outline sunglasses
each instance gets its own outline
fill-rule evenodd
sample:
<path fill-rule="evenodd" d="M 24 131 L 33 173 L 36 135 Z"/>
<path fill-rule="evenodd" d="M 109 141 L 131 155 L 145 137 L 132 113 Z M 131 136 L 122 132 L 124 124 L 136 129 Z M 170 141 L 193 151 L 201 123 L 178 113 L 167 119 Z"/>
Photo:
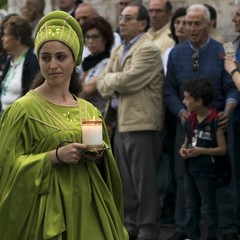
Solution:
<path fill-rule="evenodd" d="M 195 72 L 199 72 L 200 67 L 199 64 L 199 52 L 195 51 L 192 56 L 193 62 L 193 71 Z"/>

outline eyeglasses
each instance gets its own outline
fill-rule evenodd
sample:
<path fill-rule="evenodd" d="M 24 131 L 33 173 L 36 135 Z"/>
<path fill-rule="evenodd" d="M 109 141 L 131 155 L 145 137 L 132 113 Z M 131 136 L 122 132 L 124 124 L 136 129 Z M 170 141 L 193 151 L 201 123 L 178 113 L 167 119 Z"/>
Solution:
<path fill-rule="evenodd" d="M 94 34 L 92 35 L 85 35 L 84 39 L 86 40 L 84 41 L 89 41 L 91 38 L 93 41 L 96 40 L 101 37 L 99 34 Z"/>
<path fill-rule="evenodd" d="M 199 72 L 200 67 L 199 64 L 199 52 L 195 51 L 192 56 L 193 62 L 193 71 L 195 72 Z"/>
<path fill-rule="evenodd" d="M 127 22 L 129 22 L 135 19 L 137 19 L 130 15 L 120 15 L 119 17 L 119 21 L 123 20 Z"/>

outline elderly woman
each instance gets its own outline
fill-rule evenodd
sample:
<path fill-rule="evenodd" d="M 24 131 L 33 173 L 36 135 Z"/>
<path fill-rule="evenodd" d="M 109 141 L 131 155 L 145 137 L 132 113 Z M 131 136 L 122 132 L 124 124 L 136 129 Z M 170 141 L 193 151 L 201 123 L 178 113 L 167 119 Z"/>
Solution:
<path fill-rule="evenodd" d="M 88 146 L 83 143 L 83 130 L 82 123 L 84 119 L 102 119 L 100 112 L 90 103 L 77 97 L 81 89 L 75 67 L 81 63 L 83 41 L 81 29 L 76 20 L 67 13 L 62 11 L 52 11 L 43 17 L 39 22 L 35 31 L 35 47 L 41 71 L 34 81 L 34 88 L 21 98 L 16 101 L 4 111 L 0 125 L 0 227 L 1 239 L 22 240 L 41 240 L 45 239 L 58 240 L 127 240 L 128 236 L 123 225 L 123 212 L 120 176 L 109 145 L 109 140 L 104 123 L 102 130 L 102 148 L 97 151 L 90 151 Z"/>
<path fill-rule="evenodd" d="M 1 110 L 3 110 L 17 99 L 24 95 L 29 89 L 29 87 L 34 77 L 39 71 L 39 65 L 36 56 L 33 52 L 33 44 L 31 34 L 31 24 L 24 18 L 20 16 L 12 16 L 2 25 L 3 32 L 2 39 L 1 37 L 3 49 L 11 56 L 8 60 L 2 74 L 0 87 L 1 105 Z"/>
<path fill-rule="evenodd" d="M 112 29 L 110 23 L 100 16 L 96 16 L 88 19 L 85 21 L 82 27 L 84 36 L 85 44 L 89 50 L 91 54 L 83 59 L 81 73 L 81 80 L 83 83 L 83 89 L 80 96 L 85 99 L 91 102 L 94 106 L 98 108 L 103 115 L 104 112 L 106 101 L 99 93 L 96 87 L 96 84 L 94 78 L 96 76 L 98 76 L 107 64 L 110 56 L 110 52 L 114 41 L 114 37 Z"/>

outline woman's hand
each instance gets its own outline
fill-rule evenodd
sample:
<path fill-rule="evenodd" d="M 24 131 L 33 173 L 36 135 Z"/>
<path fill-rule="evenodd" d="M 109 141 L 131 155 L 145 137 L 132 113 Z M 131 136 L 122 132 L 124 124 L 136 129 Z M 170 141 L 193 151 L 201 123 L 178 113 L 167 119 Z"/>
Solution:
<path fill-rule="evenodd" d="M 85 144 L 75 143 L 70 143 L 59 147 L 55 150 L 51 151 L 50 155 L 51 155 L 52 162 L 56 164 L 62 163 L 69 164 L 77 164 L 84 155 L 85 154 L 86 146 Z"/>
<path fill-rule="evenodd" d="M 92 161 L 98 162 L 100 158 L 101 159 L 102 158 L 104 151 L 103 149 L 103 151 L 93 152 L 95 153 L 89 152 L 87 151 L 86 153 L 85 151 L 84 158 L 89 160 Z"/>
<path fill-rule="evenodd" d="M 63 163 L 68 164 L 76 164 L 83 158 L 84 158 L 91 161 L 99 162 L 99 159 L 101 159 L 105 150 L 109 149 L 105 149 L 93 152 L 87 151 L 87 148 L 85 144 L 75 143 L 67 143 L 69 144 L 58 147 L 56 150 L 51 151 L 50 155 L 51 155 L 52 162 L 55 164 Z"/>
<path fill-rule="evenodd" d="M 230 75 L 232 71 L 237 68 L 237 62 L 232 59 L 231 57 L 227 56 L 225 56 L 224 59 L 224 61 L 225 59 L 224 64 L 225 69 Z"/>
<path fill-rule="evenodd" d="M 88 82 L 83 84 L 82 86 L 83 88 L 79 96 L 84 99 L 89 100 L 91 100 L 95 95 L 97 91 L 96 82 L 96 77 L 92 77 L 94 78 L 91 78 Z"/>

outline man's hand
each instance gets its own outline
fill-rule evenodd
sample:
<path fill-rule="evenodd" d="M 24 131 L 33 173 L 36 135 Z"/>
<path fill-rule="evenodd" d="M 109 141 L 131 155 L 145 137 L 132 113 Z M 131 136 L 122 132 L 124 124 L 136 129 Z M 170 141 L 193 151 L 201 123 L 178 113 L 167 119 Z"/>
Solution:
<path fill-rule="evenodd" d="M 183 126 L 186 120 L 187 120 L 190 115 L 190 114 L 187 110 L 183 110 L 180 114 L 180 120 L 182 124 Z"/>
<path fill-rule="evenodd" d="M 218 115 L 218 125 L 224 132 L 227 128 L 229 123 L 229 115 L 225 112 L 219 112 Z"/>

